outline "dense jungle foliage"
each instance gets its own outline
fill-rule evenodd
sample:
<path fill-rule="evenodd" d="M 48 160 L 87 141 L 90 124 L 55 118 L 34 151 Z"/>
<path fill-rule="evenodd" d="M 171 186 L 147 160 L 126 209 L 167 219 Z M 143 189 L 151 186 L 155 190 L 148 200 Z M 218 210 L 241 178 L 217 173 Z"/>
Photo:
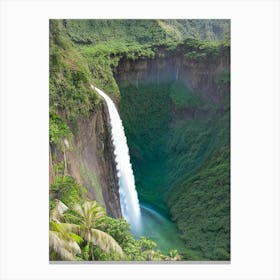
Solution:
<path fill-rule="evenodd" d="M 142 201 L 156 206 L 159 211 L 168 215 L 169 211 L 181 233 L 181 237 L 185 242 L 187 248 L 195 252 L 186 256 L 186 258 L 201 259 L 228 260 L 230 252 L 230 165 L 229 158 L 230 154 L 229 143 L 229 100 L 223 102 L 224 112 L 217 115 L 215 107 L 207 110 L 210 112 L 207 118 L 200 116 L 190 119 L 172 122 L 170 97 L 173 93 L 174 83 L 162 83 L 158 86 L 147 84 L 137 87 L 131 85 L 120 89 L 122 94 L 121 107 L 122 117 L 125 124 L 127 138 L 130 147 L 132 162 L 136 180 L 137 189 Z M 177 96 L 174 102 L 180 108 L 186 108 L 191 104 L 200 108 L 206 108 L 202 101 L 185 95 L 185 99 L 180 102 Z M 152 114 L 154 118 L 149 118 Z"/>

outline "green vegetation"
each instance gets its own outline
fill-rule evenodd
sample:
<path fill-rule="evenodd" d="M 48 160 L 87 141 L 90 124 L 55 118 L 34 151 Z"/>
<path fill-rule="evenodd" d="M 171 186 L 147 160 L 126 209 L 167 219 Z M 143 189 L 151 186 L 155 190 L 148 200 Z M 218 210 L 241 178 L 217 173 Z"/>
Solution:
<path fill-rule="evenodd" d="M 132 163 L 136 181 L 136 185 L 142 201 L 145 201 L 157 207 L 166 214 L 167 211 L 166 198 L 168 194 L 167 190 L 172 188 L 179 181 L 184 179 L 197 169 L 216 147 L 217 148 L 229 132 L 229 121 L 228 117 L 220 118 L 220 116 L 216 116 L 216 107 L 212 104 L 213 108 L 209 105 L 206 106 L 206 102 L 192 93 L 184 83 L 179 82 L 163 83 L 158 84 L 150 82 L 137 86 L 129 85 L 120 88 L 121 92 L 120 113 L 125 126 L 125 131 L 130 150 Z M 189 109 L 193 111 L 198 108 L 204 108 L 209 115 L 206 119 L 202 116 L 195 118 L 191 117 L 188 121 L 183 120 L 170 123 L 172 118 L 171 111 L 172 104 L 179 109 Z"/>
<path fill-rule="evenodd" d="M 149 153 L 154 153 L 159 147 L 159 138 L 164 133 L 170 118 L 169 98 L 168 85 L 151 83 L 147 83 L 138 87 L 130 85 L 121 89 L 121 94 L 120 110 L 122 119 L 125 123 L 125 132 L 128 139 L 133 139 L 133 144 L 132 149 L 139 149 L 145 152 L 145 158 L 149 158 Z M 157 156 L 161 156 L 163 151 L 160 151 Z"/>
<path fill-rule="evenodd" d="M 112 70 L 116 67 L 121 59 L 127 59 L 134 60 L 144 58 L 162 57 L 171 53 L 182 53 L 190 59 L 203 59 L 227 53 L 229 46 L 229 20 L 159 20 L 64 20 L 60 22 L 61 27 L 63 31 L 75 44 L 80 53 L 86 60 L 88 65 L 85 69 L 86 77 L 88 77 L 88 69 L 91 74 L 91 81 L 116 99 L 119 97 L 119 88 L 115 81 Z"/>
<path fill-rule="evenodd" d="M 71 135 L 71 131 L 69 127 L 63 122 L 60 116 L 53 112 L 50 112 L 49 121 L 49 134 L 50 140 L 49 138 L 50 143 L 57 144 L 64 138 L 69 138 Z"/>
<path fill-rule="evenodd" d="M 50 186 L 50 190 L 55 198 L 60 200 L 64 203 L 69 206 L 73 206 L 76 203 L 81 203 L 82 200 L 86 198 L 86 194 L 87 194 L 86 188 L 76 183 L 75 179 L 73 177 L 69 176 L 61 176 L 55 178 L 55 183 Z"/>
<path fill-rule="evenodd" d="M 164 255 L 158 250 L 155 242 L 144 237 L 135 239 L 130 232 L 129 224 L 123 219 L 114 219 L 107 216 L 104 209 L 95 202 L 81 199 L 81 196 L 74 195 L 75 199 L 67 200 L 63 195 L 62 198 L 70 204 L 71 208 L 56 198 L 51 200 L 50 223 L 49 231 L 50 260 L 70 260 L 83 261 L 96 260 L 100 261 L 104 260 L 123 260 L 127 261 L 174 260 L 174 261 L 181 260 L 181 257 L 176 250 L 172 250 L 169 255 Z M 77 186 L 73 178 L 67 177 L 67 182 L 64 186 L 68 185 L 71 190 L 73 184 Z M 68 193 L 74 194 L 70 190 Z"/>
<path fill-rule="evenodd" d="M 229 21 L 224 20 L 50 20 L 50 106 L 66 112 L 69 119 L 74 119 L 79 115 L 85 115 L 95 108 L 98 98 L 89 87 L 90 81 L 116 98 L 119 96 L 119 90 L 114 78 L 112 70 L 118 65 L 120 59 L 124 58 L 133 60 L 157 56 L 164 56 L 167 51 L 185 53 L 185 56 L 191 59 L 203 59 L 219 55 L 228 51 L 229 45 Z"/>
<path fill-rule="evenodd" d="M 65 112 L 68 120 L 74 120 L 79 116 L 85 116 L 96 107 L 98 103 L 98 99 L 94 91 L 90 89 L 91 78 L 87 63 L 84 57 L 79 53 L 70 40 L 64 33 L 61 21 L 57 20 L 50 20 L 50 50 L 49 57 L 50 71 L 49 75 L 50 103 L 50 110 L 54 112 Z"/>
<path fill-rule="evenodd" d="M 95 194 L 95 198 L 103 208 L 105 205 L 104 199 L 102 193 L 102 189 L 97 179 L 97 178 L 96 174 L 86 169 L 82 161 L 81 160 L 80 167 L 80 175 L 83 179 L 85 183 L 86 182 L 90 185 L 91 185 L 93 189 Z"/>
<path fill-rule="evenodd" d="M 170 113 L 169 90 L 168 92 L 169 84 L 146 83 L 138 87 L 131 85 L 121 88 L 121 94 L 120 111 L 125 130 L 126 135 L 130 150 L 131 158 L 136 181 L 137 190 L 142 200 L 148 202 L 154 201 L 152 204 L 164 209 L 162 205 L 161 193 L 155 191 L 157 186 L 162 186 L 164 178 L 165 168 L 164 164 L 166 155 L 165 146 L 165 136 L 168 131 L 168 124 L 171 117 Z"/>
<path fill-rule="evenodd" d="M 230 172 L 229 145 L 221 147 L 211 154 L 205 162 L 194 175 L 189 178 L 177 187 L 173 193 L 169 201 L 172 216 L 180 229 L 182 239 L 184 240 L 187 247 L 197 252 L 201 252 L 202 256 L 208 259 L 217 260 L 230 260 L 230 221 L 229 217 L 230 209 Z"/>
<path fill-rule="evenodd" d="M 185 83 L 184 84 L 180 82 L 175 82 L 171 85 L 170 90 L 170 96 L 175 107 L 179 109 L 182 108 L 188 108 L 186 107 L 195 108 L 199 106 L 197 105 L 201 104 L 201 102 L 198 97 L 198 96 L 195 95 Z"/>
<path fill-rule="evenodd" d="M 217 41 L 222 39 L 225 34 L 229 33 L 229 20 L 185 20 L 167 19 L 159 20 L 64 20 L 63 24 L 70 38 L 77 44 L 94 44 L 117 41 L 127 43 L 127 44 L 136 42 L 141 45 L 148 44 L 160 44 L 168 42 L 181 41 L 189 37 L 195 37 L 204 40 L 208 40 Z"/>
<path fill-rule="evenodd" d="M 118 57 L 114 58 L 111 57 L 111 53 L 105 47 L 92 45 L 93 46 L 80 46 L 80 53 L 86 58 L 90 72 L 91 72 L 92 80 L 93 84 L 101 88 L 105 91 L 113 96 L 118 96 L 119 91 L 116 83 L 113 76 L 112 67 L 116 66 L 119 60 Z"/>
<path fill-rule="evenodd" d="M 136 60 L 150 58 L 176 56 L 184 57 L 193 63 L 207 64 L 223 57 L 229 57 L 230 42 L 229 33 L 229 21 L 225 20 L 50 20 L 50 76 L 49 80 L 50 98 L 50 143 L 52 154 L 54 181 L 50 187 L 50 260 L 226 260 L 230 258 L 230 185 L 229 96 L 226 92 L 219 100 L 203 98 L 193 91 L 186 81 L 157 81 L 153 76 L 147 81 L 133 86 L 132 84 L 118 85 L 114 77 L 119 62 L 124 59 L 132 63 Z M 78 184 L 74 178 L 68 175 L 65 151 L 69 148 L 66 139 L 71 143 L 71 138 L 79 130 L 77 123 L 100 110 L 100 99 L 90 87 L 91 83 L 103 89 L 118 103 L 128 142 L 137 188 L 141 202 L 147 202 L 176 222 L 185 247 L 171 250 L 168 256 L 159 251 L 155 242 L 144 237 L 136 240 L 130 232 L 129 225 L 124 219 L 115 219 L 107 216 L 102 208 L 93 201 L 88 201 L 88 194 L 86 188 Z M 81 164 L 79 177 L 90 182 L 96 193 L 95 200 L 102 204 L 102 190 L 95 174 L 89 174 Z M 230 81 L 230 71 L 227 70 L 215 76 L 212 82 L 226 87 Z"/>
<path fill-rule="evenodd" d="M 230 42 L 230 38 L 227 36 L 221 41 L 206 41 L 195 38 L 189 38 L 185 40 L 182 44 L 179 44 L 177 49 L 183 52 L 185 57 L 191 60 L 197 60 L 195 61 L 210 59 L 212 60 L 223 55 L 229 55 Z"/>
<path fill-rule="evenodd" d="M 229 101 L 227 97 L 217 102 L 210 102 L 197 96 L 186 84 L 180 81 L 159 84 L 150 80 L 148 83 L 139 84 L 138 87 L 130 85 L 120 87 L 121 95 L 120 110 L 126 132 L 138 193 L 142 202 L 146 202 L 154 206 L 165 215 L 171 214 L 179 229 L 181 238 L 186 242 L 182 255 L 184 259 L 201 260 L 224 260 L 229 259 L 229 214 L 229 176 Z M 171 111 L 174 107 L 183 114 L 178 120 L 172 116 Z M 216 181 L 223 185 L 217 190 Z"/>

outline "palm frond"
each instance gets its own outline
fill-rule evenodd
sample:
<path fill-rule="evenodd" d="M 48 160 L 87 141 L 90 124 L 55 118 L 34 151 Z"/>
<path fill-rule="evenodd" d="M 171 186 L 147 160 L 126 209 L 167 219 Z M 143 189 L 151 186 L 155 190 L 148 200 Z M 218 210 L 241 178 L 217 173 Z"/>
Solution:
<path fill-rule="evenodd" d="M 55 231 L 49 231 L 49 247 L 59 256 L 61 260 L 67 260 L 71 261 L 76 260 L 76 259 L 75 255 L 82 252 L 79 246 L 75 241 L 71 240 L 65 240 L 63 234 L 59 232 Z"/>
<path fill-rule="evenodd" d="M 73 208 L 80 216 L 84 217 L 84 211 L 81 205 L 79 204 L 75 204 L 73 207 Z"/>
<path fill-rule="evenodd" d="M 63 205 L 58 203 L 58 205 L 50 223 L 50 246 L 56 254 L 60 256 L 60 258 L 70 260 L 76 259 L 75 255 L 81 252 L 79 245 L 84 239 L 108 253 L 114 253 L 117 257 L 123 258 L 124 254 L 120 246 L 115 239 L 108 234 L 95 228 L 96 224 L 98 224 L 106 214 L 105 210 L 94 201 L 85 201 L 82 205 L 76 204 L 73 206 L 74 214 L 80 220 L 81 224 L 65 223 L 60 222 L 62 219 L 63 214 L 67 209 Z"/>
<path fill-rule="evenodd" d="M 76 260 L 76 254 L 80 254 L 81 250 L 78 243 L 80 243 L 84 240 L 81 237 L 73 233 L 72 232 L 72 227 L 70 231 L 70 227 L 64 226 L 68 224 L 52 221 L 50 221 L 49 240 L 49 245 L 50 249 L 54 251 L 59 257 L 62 260 Z"/>
<path fill-rule="evenodd" d="M 105 210 L 101 207 L 97 205 L 96 201 L 86 201 L 82 204 L 84 205 L 75 204 L 73 208 L 77 215 L 81 217 L 83 221 L 85 226 L 89 228 L 93 226 L 94 227 L 100 218 L 104 217 L 106 214 Z"/>
<path fill-rule="evenodd" d="M 50 216 L 50 220 L 56 221 L 57 222 L 62 220 L 64 216 L 64 211 L 65 213 L 68 209 L 68 208 L 64 203 L 59 200 L 57 200 L 57 203 L 53 210 L 51 211 Z"/>
<path fill-rule="evenodd" d="M 86 240 L 91 242 L 95 245 L 99 247 L 103 250 L 109 253 L 114 252 L 118 255 L 118 256 L 123 257 L 123 253 L 122 249 L 115 239 L 106 233 L 97 229 L 91 229 L 89 235 L 84 237 Z"/>
<path fill-rule="evenodd" d="M 63 228 L 64 231 L 70 233 L 74 233 L 80 235 L 81 235 L 81 231 L 82 233 L 84 229 L 84 227 L 76 224 L 65 223 L 61 223 L 59 224 L 61 228 Z"/>

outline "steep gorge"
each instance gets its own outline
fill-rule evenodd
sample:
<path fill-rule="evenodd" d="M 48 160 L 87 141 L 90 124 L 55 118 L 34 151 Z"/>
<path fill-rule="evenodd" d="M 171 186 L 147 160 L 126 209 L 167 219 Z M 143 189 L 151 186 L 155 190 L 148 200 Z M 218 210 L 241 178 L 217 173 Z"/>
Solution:
<path fill-rule="evenodd" d="M 188 177 L 189 173 L 198 167 L 218 143 L 214 144 L 209 150 L 207 146 L 211 140 L 216 141 L 218 136 L 213 133 L 221 118 L 228 114 L 229 98 L 229 82 L 218 81 L 220 77 L 229 72 L 229 56 L 223 56 L 219 60 L 193 61 L 184 58 L 182 54 L 167 54 L 163 57 L 152 59 L 142 59 L 134 61 L 123 59 L 115 70 L 115 77 L 121 91 L 120 110 L 126 130 L 132 156 L 133 165 L 136 175 L 137 185 L 141 185 L 142 178 L 150 177 L 153 181 L 148 183 L 147 191 L 154 194 L 156 203 L 161 192 L 158 188 L 168 188 L 175 185 L 179 181 Z M 198 160 L 198 150 L 194 155 L 188 154 L 187 147 L 188 140 L 190 146 L 196 143 L 205 147 L 201 153 L 201 161 Z M 177 155 L 185 152 L 184 167 L 178 170 L 177 161 L 172 162 L 172 155 Z M 178 130 L 189 129 L 190 136 L 177 135 Z M 154 205 L 166 211 L 166 199 Z M 149 202 L 148 194 L 141 196 L 144 201 Z M 153 167 L 159 168 L 158 181 L 156 181 L 157 171 Z M 191 163 L 192 157 L 198 162 Z M 160 192 L 155 194 L 154 187 Z M 138 192 L 143 192 L 142 185 Z M 206 135 L 201 136 L 202 130 Z M 175 172 L 179 176 L 172 176 Z M 204 141 L 199 142 L 202 136 Z"/>
<path fill-rule="evenodd" d="M 163 57 L 152 59 L 142 59 L 134 61 L 123 59 L 115 70 L 115 77 L 121 93 L 120 110 L 126 131 L 137 188 L 141 202 L 150 205 L 166 216 L 174 220 L 179 228 L 181 236 L 186 243 L 186 247 L 190 249 L 185 255 L 191 254 L 192 258 L 228 258 L 229 243 L 218 244 L 220 240 L 228 238 L 229 230 L 229 165 L 224 166 L 229 155 L 229 133 L 230 117 L 229 113 L 230 89 L 229 78 L 230 66 L 229 55 L 225 54 L 218 59 L 202 60 L 190 60 L 179 54 L 165 53 Z M 218 172 L 213 168 L 205 179 L 203 172 L 207 171 L 212 158 L 217 163 L 221 149 L 224 157 L 221 161 L 222 171 Z M 202 224 L 208 220 L 219 224 L 220 229 L 212 228 Z M 194 205 L 189 204 L 185 196 L 194 198 L 197 211 Z M 207 207 L 220 207 L 219 211 L 209 214 L 212 210 Z M 195 211 L 191 216 L 187 214 L 186 210 Z M 209 200 L 208 205 L 204 203 L 204 199 Z M 223 186 L 223 191 L 218 190 L 219 186 Z M 197 184 L 192 186 L 191 179 Z M 190 232 L 191 237 L 185 233 Z M 196 215 L 198 220 L 193 220 Z M 217 186 L 215 180 L 219 181 Z M 208 182 L 209 178 L 213 181 Z"/>

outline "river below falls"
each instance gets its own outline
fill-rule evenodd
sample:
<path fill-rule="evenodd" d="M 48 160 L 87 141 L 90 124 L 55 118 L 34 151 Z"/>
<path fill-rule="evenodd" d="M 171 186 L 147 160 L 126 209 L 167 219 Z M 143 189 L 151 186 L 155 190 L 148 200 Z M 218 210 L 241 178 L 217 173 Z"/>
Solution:
<path fill-rule="evenodd" d="M 156 242 L 158 246 L 162 253 L 167 254 L 173 249 L 177 249 L 180 254 L 184 249 L 184 245 L 182 241 L 179 236 L 179 233 L 175 224 L 171 220 L 164 216 L 159 213 L 151 207 L 146 204 L 145 205 L 141 204 L 141 229 L 135 235 L 136 237 L 145 236 Z"/>

